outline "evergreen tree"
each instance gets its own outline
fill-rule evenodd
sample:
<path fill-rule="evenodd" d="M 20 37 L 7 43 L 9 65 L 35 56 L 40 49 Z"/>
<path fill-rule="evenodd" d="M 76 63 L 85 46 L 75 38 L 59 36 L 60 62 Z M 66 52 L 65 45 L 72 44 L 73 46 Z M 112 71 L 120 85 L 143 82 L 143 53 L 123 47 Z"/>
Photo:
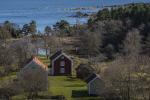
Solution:
<path fill-rule="evenodd" d="M 22 34 L 24 35 L 28 35 L 29 33 L 29 25 L 28 24 L 24 24 L 22 30 Z"/>
<path fill-rule="evenodd" d="M 46 26 L 44 32 L 45 30 L 45 34 L 48 36 L 53 34 L 52 33 L 51 34 L 52 30 L 50 26 Z"/>
<path fill-rule="evenodd" d="M 38 31 L 37 30 L 36 21 L 31 21 L 29 24 L 29 33 L 33 35 L 34 34 Z"/>

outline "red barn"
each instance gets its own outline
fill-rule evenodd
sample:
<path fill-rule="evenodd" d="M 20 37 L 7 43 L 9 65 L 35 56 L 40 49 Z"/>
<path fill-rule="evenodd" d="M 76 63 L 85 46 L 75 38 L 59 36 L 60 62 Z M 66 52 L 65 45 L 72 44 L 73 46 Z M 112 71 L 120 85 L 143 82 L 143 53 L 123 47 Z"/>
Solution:
<path fill-rule="evenodd" d="M 55 54 L 50 57 L 51 63 L 51 74 L 55 76 L 62 75 L 71 75 L 72 73 L 72 61 L 70 57 L 61 51 L 57 51 Z"/>

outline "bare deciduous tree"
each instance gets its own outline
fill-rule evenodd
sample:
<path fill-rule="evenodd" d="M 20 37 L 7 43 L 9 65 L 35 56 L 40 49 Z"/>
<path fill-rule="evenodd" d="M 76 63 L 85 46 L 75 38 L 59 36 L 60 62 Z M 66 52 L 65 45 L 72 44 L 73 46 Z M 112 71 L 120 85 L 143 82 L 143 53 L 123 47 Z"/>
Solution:
<path fill-rule="evenodd" d="M 83 53 L 90 56 L 91 55 L 95 55 L 99 53 L 100 45 L 101 41 L 99 35 L 96 33 L 88 31 L 87 31 L 81 36 L 79 45 L 82 53 Z"/>
<path fill-rule="evenodd" d="M 127 55 L 131 55 L 132 53 L 133 56 L 139 54 L 140 52 L 141 46 L 141 42 L 140 44 L 141 40 L 141 37 L 139 31 L 136 29 L 134 29 L 129 32 L 127 34 L 126 38 L 124 42 L 124 50 Z"/>
<path fill-rule="evenodd" d="M 45 70 L 45 69 L 40 68 L 36 68 L 39 67 L 34 65 L 26 68 L 25 68 L 20 72 L 19 77 L 19 81 L 21 86 L 25 93 L 26 92 L 28 93 L 28 97 L 33 99 L 34 97 L 38 95 L 38 92 L 47 90 L 48 84 L 48 78 L 47 80 L 48 74 Z"/>
<path fill-rule="evenodd" d="M 0 46 L 0 66 L 4 68 L 5 73 L 2 74 L 8 74 L 11 70 L 12 68 L 13 70 L 12 65 L 14 64 L 15 60 L 14 53 L 11 49 L 11 48 L 7 46 L 8 47 Z"/>
<path fill-rule="evenodd" d="M 32 44 L 30 39 L 21 39 L 17 41 L 18 42 L 13 43 L 11 47 L 13 48 L 13 50 L 15 53 L 16 60 L 18 64 L 18 67 L 23 67 L 24 63 L 30 58 L 32 58 L 30 57 L 36 55 L 36 51 L 34 50 L 36 50 L 34 45 Z"/>

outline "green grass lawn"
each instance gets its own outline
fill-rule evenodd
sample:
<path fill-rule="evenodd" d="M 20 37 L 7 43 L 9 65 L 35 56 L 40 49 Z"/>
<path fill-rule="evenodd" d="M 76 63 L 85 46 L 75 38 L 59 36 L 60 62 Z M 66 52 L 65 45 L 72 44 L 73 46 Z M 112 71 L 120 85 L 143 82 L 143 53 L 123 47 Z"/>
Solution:
<path fill-rule="evenodd" d="M 88 96 L 87 87 L 86 83 L 74 77 L 60 76 L 49 76 L 49 88 L 48 92 L 52 94 L 50 95 L 63 95 L 65 96 L 67 100 L 100 100 L 96 97 L 90 97 Z"/>
<path fill-rule="evenodd" d="M 16 76 L 17 73 L 15 72 L 11 72 L 13 73 L 9 73 L 7 76 L 1 77 L 0 76 L 0 81 L 7 81 L 8 80 L 17 78 L 17 74 Z"/>
<path fill-rule="evenodd" d="M 54 96 L 61 95 L 66 96 L 64 97 L 68 100 L 101 100 L 97 97 L 91 97 L 88 95 L 87 88 L 87 84 L 83 81 L 79 79 L 77 79 L 74 75 L 73 77 L 63 76 L 48 76 L 49 86 L 48 90 L 44 92 L 40 92 L 39 95 L 42 96 Z M 39 58 L 44 64 L 49 65 L 50 63 L 49 59 L 46 59 L 45 56 L 39 56 Z M 22 99 L 22 100 L 26 98 L 24 94 L 21 95 L 17 96 L 16 96 L 12 99 L 14 100 L 18 100 Z M 41 100 L 43 99 L 38 99 Z"/>
<path fill-rule="evenodd" d="M 50 76 L 48 77 L 49 81 L 49 87 L 47 91 L 39 93 L 40 96 L 54 96 L 61 95 L 66 96 L 64 97 L 68 100 L 100 100 L 100 98 L 98 97 L 92 97 L 88 96 L 86 83 L 82 81 L 81 80 L 74 77 L 60 76 Z M 13 96 L 13 100 L 25 100 L 26 96 L 25 98 L 25 95 L 19 95 L 14 97 Z M 38 98 L 35 100 L 47 100 L 45 99 L 38 99 Z"/>
<path fill-rule="evenodd" d="M 51 76 L 50 78 L 49 76 L 50 90 L 52 93 L 52 95 L 64 95 L 67 99 L 71 100 L 72 98 L 72 91 L 76 91 L 74 90 L 78 91 L 82 91 L 87 89 L 86 86 L 86 84 L 82 81 L 75 78 L 71 78 L 64 76 Z"/>
<path fill-rule="evenodd" d="M 68 100 L 99 100 L 99 98 L 95 97 L 89 97 L 88 95 L 87 88 L 87 84 L 81 80 L 76 78 L 75 76 L 71 77 L 63 76 L 49 76 L 49 87 L 48 91 L 41 93 L 44 95 L 50 95 L 54 96 L 59 95 L 64 95 L 67 99 Z M 45 56 L 39 56 L 39 58 L 44 64 L 48 65 L 50 64 L 50 60 L 45 58 Z"/>

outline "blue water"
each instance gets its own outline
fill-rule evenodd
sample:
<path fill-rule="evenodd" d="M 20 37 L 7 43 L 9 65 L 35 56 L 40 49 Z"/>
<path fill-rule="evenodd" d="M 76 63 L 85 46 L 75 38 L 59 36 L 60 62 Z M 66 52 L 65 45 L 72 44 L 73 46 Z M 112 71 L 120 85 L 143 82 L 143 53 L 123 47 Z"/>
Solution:
<path fill-rule="evenodd" d="M 80 23 L 86 23 L 87 19 L 88 18 L 80 18 L 80 19 L 68 17 L 78 11 L 75 10 L 69 10 L 69 8 L 75 8 L 84 7 L 88 8 L 89 7 L 94 7 L 98 9 L 84 10 L 83 11 L 83 12 L 94 13 L 92 12 L 97 12 L 99 8 L 96 7 L 102 7 L 102 5 L 106 6 L 110 5 L 121 4 L 130 3 L 134 1 L 135 2 L 149 2 L 150 0 L 103 0 L 103 3 L 102 0 L 0 0 L 0 23 L 5 22 L 3 21 L 8 20 L 18 24 L 21 25 L 28 23 L 32 20 L 34 20 L 37 22 L 38 30 L 42 31 L 46 25 L 50 25 L 51 26 L 57 22 L 58 21 L 63 19 L 66 20 L 72 24 L 75 24 L 78 19 Z"/>

